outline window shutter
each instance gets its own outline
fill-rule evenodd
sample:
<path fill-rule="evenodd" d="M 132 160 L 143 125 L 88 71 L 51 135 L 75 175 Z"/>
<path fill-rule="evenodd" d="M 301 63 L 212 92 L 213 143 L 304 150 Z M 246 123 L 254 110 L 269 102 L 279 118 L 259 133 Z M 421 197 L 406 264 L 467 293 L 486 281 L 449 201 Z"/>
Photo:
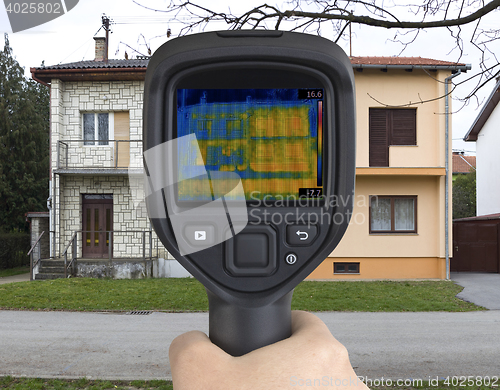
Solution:
<path fill-rule="evenodd" d="M 115 112 L 114 117 L 114 134 L 115 140 L 120 141 L 118 140 L 128 141 L 130 138 L 130 130 L 129 111 L 125 112 Z M 130 163 L 130 142 L 116 142 L 116 147 L 118 147 L 118 151 L 117 156 L 118 160 L 117 163 L 117 167 L 123 168 L 125 167 L 129 167 Z"/>
<path fill-rule="evenodd" d="M 390 145 L 416 145 L 416 109 L 397 109 L 391 110 L 392 118 L 392 127 L 391 138 Z"/>
<path fill-rule="evenodd" d="M 388 131 L 388 110 L 382 109 L 369 109 L 369 166 L 389 167 L 389 154 Z"/>

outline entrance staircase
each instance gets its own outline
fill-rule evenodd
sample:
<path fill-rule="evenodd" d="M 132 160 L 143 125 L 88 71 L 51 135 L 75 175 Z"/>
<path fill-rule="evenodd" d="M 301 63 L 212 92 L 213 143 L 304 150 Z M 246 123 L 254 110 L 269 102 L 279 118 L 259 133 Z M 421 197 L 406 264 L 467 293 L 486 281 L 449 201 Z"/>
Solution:
<path fill-rule="evenodd" d="M 35 280 L 43 280 L 64 278 L 64 259 L 40 259 L 39 273 L 35 275 Z"/>

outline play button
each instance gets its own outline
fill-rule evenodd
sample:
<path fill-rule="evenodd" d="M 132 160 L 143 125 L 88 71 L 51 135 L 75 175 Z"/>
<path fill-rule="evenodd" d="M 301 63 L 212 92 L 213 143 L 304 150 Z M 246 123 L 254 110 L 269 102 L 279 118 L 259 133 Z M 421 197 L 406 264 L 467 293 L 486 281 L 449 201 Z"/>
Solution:
<path fill-rule="evenodd" d="M 205 241 L 207 238 L 206 231 L 202 230 L 204 231 L 195 231 L 194 233 L 194 237 L 196 241 Z"/>
<path fill-rule="evenodd" d="M 185 240 L 189 245 L 199 247 L 209 247 L 215 244 L 216 235 L 214 226 L 209 224 L 195 224 L 193 225 L 189 224 L 184 227 L 183 234 Z"/>

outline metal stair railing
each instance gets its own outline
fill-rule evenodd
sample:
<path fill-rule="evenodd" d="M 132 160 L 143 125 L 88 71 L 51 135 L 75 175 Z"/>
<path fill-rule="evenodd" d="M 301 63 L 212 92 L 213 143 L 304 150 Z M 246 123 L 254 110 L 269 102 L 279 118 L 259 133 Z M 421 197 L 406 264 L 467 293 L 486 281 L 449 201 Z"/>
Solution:
<path fill-rule="evenodd" d="M 64 259 L 64 277 L 67 278 L 67 271 L 72 265 L 75 260 L 76 262 L 77 256 L 77 242 L 76 242 L 78 231 L 75 231 L 72 236 L 63 253 Z M 72 244 L 72 256 L 71 260 L 69 264 L 67 264 L 67 257 L 69 248 Z"/>
<path fill-rule="evenodd" d="M 38 259 L 34 260 L 33 258 L 34 252 L 34 250 L 38 245 L 45 231 L 42 231 L 42 232 L 38 237 L 36 241 L 32 246 L 27 255 L 30 256 L 30 281 L 33 281 L 33 271 L 36 266 L 41 259 L 41 249 L 39 246 L 38 255 Z"/>
<path fill-rule="evenodd" d="M 109 234 L 108 259 L 110 266 L 111 266 L 112 261 L 115 257 L 113 252 L 114 234 L 126 234 L 130 235 L 137 234 L 141 235 L 142 247 L 142 260 L 153 259 L 153 246 L 155 246 L 153 242 L 153 235 L 151 230 L 129 230 L 123 231 L 114 230 L 110 231 L 104 231 L 99 233 Z M 67 271 L 78 262 L 78 234 L 95 233 L 95 231 L 87 231 L 79 230 L 74 232 L 63 253 L 64 261 L 65 279 L 67 276 Z M 71 258 L 68 264 L 68 253 L 71 246 Z M 156 256 L 158 256 L 158 247 L 156 249 Z M 158 239 L 156 240 L 156 246 L 158 246 Z"/>

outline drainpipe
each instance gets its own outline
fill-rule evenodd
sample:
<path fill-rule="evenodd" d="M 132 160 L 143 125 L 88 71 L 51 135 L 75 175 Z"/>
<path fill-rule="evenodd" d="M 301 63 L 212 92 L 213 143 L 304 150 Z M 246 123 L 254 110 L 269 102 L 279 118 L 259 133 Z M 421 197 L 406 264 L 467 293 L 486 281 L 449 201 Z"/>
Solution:
<path fill-rule="evenodd" d="M 54 257 L 53 238 L 53 230 L 50 228 L 54 225 L 52 225 L 52 221 L 54 220 L 52 213 L 52 184 L 50 180 L 49 183 L 49 196 L 47 200 L 47 208 L 49 211 L 49 243 L 50 241 L 49 248 L 49 257 L 52 258 Z"/>
<path fill-rule="evenodd" d="M 446 280 L 450 280 L 449 237 L 449 84 L 453 78 L 459 76 L 462 72 L 460 68 L 457 73 L 453 74 L 445 79 L 445 173 L 446 171 L 445 180 L 445 247 L 446 269 Z"/>

